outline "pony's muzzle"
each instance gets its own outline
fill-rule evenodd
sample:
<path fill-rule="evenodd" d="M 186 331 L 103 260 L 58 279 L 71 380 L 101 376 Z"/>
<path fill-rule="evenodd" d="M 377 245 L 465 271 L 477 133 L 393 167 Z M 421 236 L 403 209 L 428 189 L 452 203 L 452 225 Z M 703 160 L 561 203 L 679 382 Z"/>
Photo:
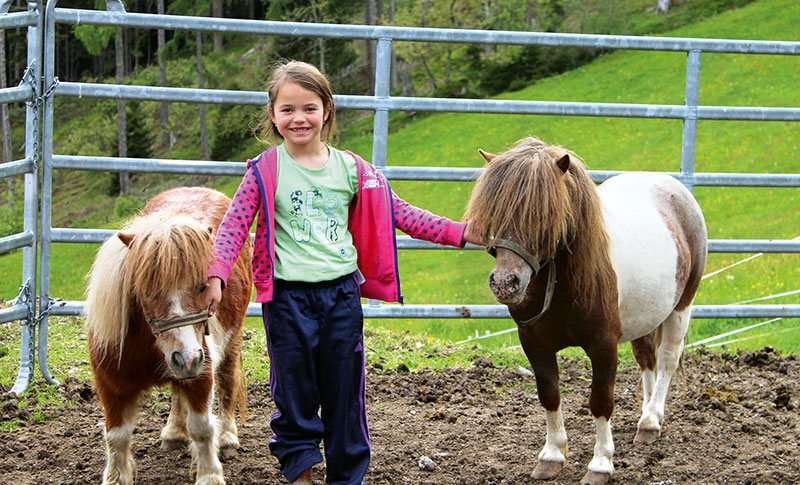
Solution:
<path fill-rule="evenodd" d="M 180 377 L 193 377 L 199 374 L 203 367 L 205 359 L 204 351 L 201 347 L 197 352 L 194 353 L 194 356 L 187 359 L 180 351 L 176 351 L 171 354 L 170 361 L 170 365 Z"/>
<path fill-rule="evenodd" d="M 521 291 L 520 278 L 516 273 L 500 272 L 492 271 L 489 276 L 489 286 L 498 301 L 502 303 L 510 303 L 515 301 L 519 298 Z"/>

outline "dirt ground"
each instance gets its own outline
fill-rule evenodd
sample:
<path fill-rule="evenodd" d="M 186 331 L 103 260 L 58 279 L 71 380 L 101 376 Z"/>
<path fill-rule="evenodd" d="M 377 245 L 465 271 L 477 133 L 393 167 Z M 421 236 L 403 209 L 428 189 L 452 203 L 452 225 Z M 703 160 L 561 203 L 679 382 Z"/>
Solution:
<path fill-rule="evenodd" d="M 632 442 L 639 414 L 637 394 L 638 370 L 630 368 L 619 371 L 613 425 L 616 450 L 614 483 L 659 484 L 729 483 L 734 484 L 777 484 L 800 483 L 800 382 L 800 362 L 794 357 L 782 358 L 768 348 L 756 353 L 721 354 L 702 351 L 685 356 L 684 375 L 673 382 L 664 433 L 654 446 L 634 446 Z M 368 369 L 368 407 L 374 456 L 366 479 L 368 484 L 520 484 L 533 482 L 530 477 L 545 436 L 544 412 L 537 401 L 534 377 L 518 370 L 495 368 L 492 363 L 478 358 L 472 368 L 409 373 L 406 369 Z M 105 457 L 101 426 L 102 414 L 89 383 L 72 379 L 64 384 L 65 406 L 48 410 L 44 421 L 36 424 L 29 415 L 25 425 L 11 432 L 0 430 L 0 475 L 2 482 L 16 485 L 100 483 Z M 248 424 L 240 429 L 241 447 L 236 455 L 223 458 L 226 480 L 231 484 L 282 484 L 276 461 L 268 452 L 268 421 L 273 409 L 266 385 L 250 387 Z M 554 483 L 578 483 L 591 459 L 594 442 L 594 425 L 587 406 L 590 371 L 582 360 L 561 360 L 564 419 L 570 441 L 567 465 Z M 188 474 L 190 459 L 187 451 L 165 452 L 159 448 L 159 432 L 166 419 L 167 400 L 163 393 L 155 393 L 145 400 L 133 446 L 138 468 L 138 484 L 191 483 Z M 16 400 L 0 388 L 0 422 L 21 416 Z M 424 455 L 436 464 L 432 471 L 423 471 L 418 463 Z M 36 399 L 31 392 L 19 399 Z M 324 483 L 319 472 L 314 484 Z"/>

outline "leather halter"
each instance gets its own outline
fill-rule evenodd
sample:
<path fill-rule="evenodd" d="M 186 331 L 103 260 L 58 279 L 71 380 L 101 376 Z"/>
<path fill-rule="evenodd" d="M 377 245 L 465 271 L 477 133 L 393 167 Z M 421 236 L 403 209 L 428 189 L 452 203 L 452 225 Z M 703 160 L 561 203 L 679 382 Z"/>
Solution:
<path fill-rule="evenodd" d="M 533 278 L 546 266 L 548 267 L 548 278 L 542 310 L 536 315 L 529 319 L 520 322 L 515 320 L 518 326 L 525 327 L 529 326 L 541 319 L 550 306 L 555 289 L 556 277 L 556 270 L 554 262 L 555 255 L 551 256 L 542 264 L 524 248 L 517 244 L 505 239 L 494 239 L 486 248 L 487 252 L 491 255 L 496 258 L 496 248 L 500 247 L 511 251 L 524 260 L 532 269 L 534 273 Z"/>
<path fill-rule="evenodd" d="M 164 320 L 153 319 L 148 317 L 147 321 L 150 326 L 154 336 L 158 337 L 162 333 L 171 329 L 203 323 L 205 324 L 204 334 L 207 336 L 210 335 L 208 321 L 209 317 L 208 313 L 208 309 L 198 312 L 198 313 L 174 317 Z"/>

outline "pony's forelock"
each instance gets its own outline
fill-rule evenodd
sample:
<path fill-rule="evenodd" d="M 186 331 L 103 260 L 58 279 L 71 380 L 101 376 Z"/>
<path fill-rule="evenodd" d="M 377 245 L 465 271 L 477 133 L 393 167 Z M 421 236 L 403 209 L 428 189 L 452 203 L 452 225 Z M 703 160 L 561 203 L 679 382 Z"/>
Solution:
<path fill-rule="evenodd" d="M 144 298 L 169 295 L 187 287 L 199 287 L 206 279 L 208 264 L 211 258 L 211 235 L 205 226 L 188 216 L 180 216 L 164 217 L 157 212 L 134 222 L 128 230 L 136 234 L 129 248 L 129 254 L 124 272 L 130 277 L 132 295 L 140 301 Z M 143 263 L 149 267 L 147 271 L 140 270 Z"/>

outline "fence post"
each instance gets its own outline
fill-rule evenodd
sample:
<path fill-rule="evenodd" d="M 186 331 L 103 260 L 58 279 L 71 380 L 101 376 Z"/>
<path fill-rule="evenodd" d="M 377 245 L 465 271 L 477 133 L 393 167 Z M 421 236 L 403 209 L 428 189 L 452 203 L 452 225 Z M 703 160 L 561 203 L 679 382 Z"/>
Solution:
<path fill-rule="evenodd" d="M 381 100 L 388 100 L 390 93 L 391 65 L 392 39 L 388 38 L 381 38 L 378 43 L 376 53 L 375 91 L 374 95 Z M 380 168 L 385 168 L 387 164 L 387 155 L 389 112 L 388 108 L 384 107 L 380 107 L 375 110 L 373 137 L 373 146 L 372 163 Z"/>
<path fill-rule="evenodd" d="M 48 0 L 45 13 L 45 20 L 43 58 L 43 100 L 44 112 L 42 118 L 42 166 L 41 189 L 41 204 L 40 269 L 39 308 L 39 357 L 40 369 L 47 382 L 58 385 L 57 381 L 52 378 L 47 367 L 47 346 L 49 313 L 52 302 L 49 294 L 50 288 L 50 263 L 52 232 L 52 171 L 53 125 L 53 92 L 58 81 L 54 76 L 55 62 L 55 19 L 54 10 L 58 0 Z"/>
<path fill-rule="evenodd" d="M 686 113 L 683 124 L 682 144 L 681 167 L 681 179 L 690 191 L 693 191 L 694 185 L 695 157 L 697 126 L 697 110 L 699 98 L 700 58 L 701 52 L 698 50 L 689 50 L 687 58 L 685 96 L 685 101 Z"/>

